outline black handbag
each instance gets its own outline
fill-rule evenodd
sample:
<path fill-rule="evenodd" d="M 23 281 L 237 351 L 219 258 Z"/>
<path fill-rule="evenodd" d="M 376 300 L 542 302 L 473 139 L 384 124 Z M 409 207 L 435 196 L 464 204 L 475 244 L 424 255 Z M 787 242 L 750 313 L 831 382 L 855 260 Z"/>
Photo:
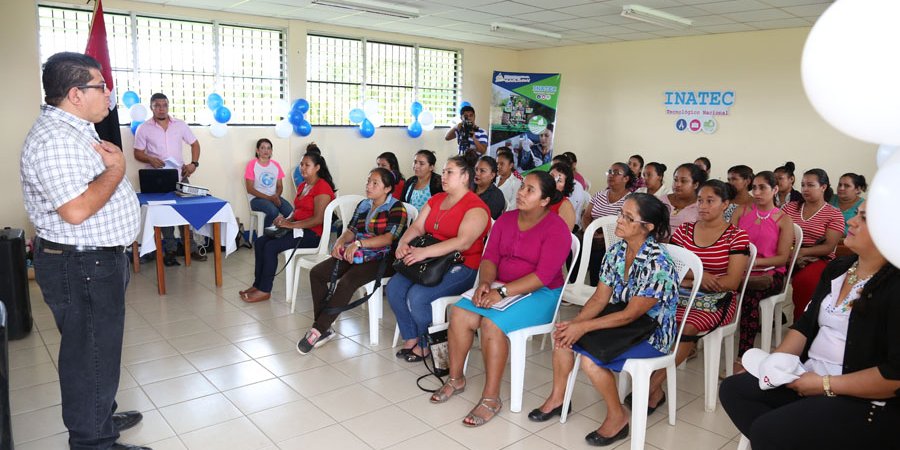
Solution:
<path fill-rule="evenodd" d="M 642 314 L 639 318 L 628 324 L 614 328 L 596 330 L 586 333 L 577 341 L 578 345 L 602 362 L 607 363 L 615 359 L 631 347 L 649 338 L 658 326 L 658 322 L 646 314 Z M 621 302 L 619 303 L 609 303 L 597 317 L 601 317 L 612 313 L 624 311 L 628 303 Z"/>
<path fill-rule="evenodd" d="M 393 267 L 396 272 L 401 274 L 414 283 L 429 287 L 439 284 L 442 280 L 445 273 L 449 270 L 452 265 L 462 261 L 460 252 L 456 251 L 444 255 L 425 259 L 411 265 L 407 265 L 400 259 L 395 260 Z M 442 242 L 430 234 L 425 234 L 412 239 L 408 244 L 413 247 L 425 247 Z"/>
<path fill-rule="evenodd" d="M 264 229 L 264 236 L 274 239 L 279 239 L 293 230 L 290 228 L 277 227 L 271 226 L 273 227 L 268 227 Z"/>

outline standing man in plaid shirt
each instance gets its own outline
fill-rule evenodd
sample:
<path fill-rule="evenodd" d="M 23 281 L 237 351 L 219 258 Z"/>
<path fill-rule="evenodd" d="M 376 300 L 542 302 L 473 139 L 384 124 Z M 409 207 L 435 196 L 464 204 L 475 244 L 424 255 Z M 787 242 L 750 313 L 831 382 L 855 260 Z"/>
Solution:
<path fill-rule="evenodd" d="M 123 249 L 135 239 L 140 223 L 139 205 L 134 190 L 125 177 L 125 161 L 121 150 L 113 144 L 100 140 L 93 125 L 105 118 L 109 111 L 109 92 L 97 61 L 85 54 L 59 53 L 50 57 L 44 66 L 43 77 L 46 105 L 27 136 L 21 157 L 21 179 L 26 207 L 37 234 L 35 242 L 35 273 L 45 301 L 53 313 L 61 338 L 58 362 L 63 420 L 69 431 L 69 444 L 72 449 L 139 449 L 146 448 L 116 443 L 120 430 L 134 426 L 142 418 L 138 412 L 115 413 L 121 359 L 125 309 L 124 302 L 129 276 L 128 260 Z"/>

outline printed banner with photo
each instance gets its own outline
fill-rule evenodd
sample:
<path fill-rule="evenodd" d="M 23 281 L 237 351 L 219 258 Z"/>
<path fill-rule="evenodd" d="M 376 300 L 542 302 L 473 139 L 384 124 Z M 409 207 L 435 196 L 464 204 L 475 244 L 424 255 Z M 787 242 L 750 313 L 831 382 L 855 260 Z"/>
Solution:
<path fill-rule="evenodd" d="M 553 154 L 553 131 L 555 127 L 557 105 L 561 78 L 561 74 L 528 73 L 495 71 L 493 77 L 490 128 L 490 143 L 489 154 L 496 157 L 497 151 L 500 147 L 509 147 L 513 152 L 518 170 L 524 172 L 551 162 Z"/>

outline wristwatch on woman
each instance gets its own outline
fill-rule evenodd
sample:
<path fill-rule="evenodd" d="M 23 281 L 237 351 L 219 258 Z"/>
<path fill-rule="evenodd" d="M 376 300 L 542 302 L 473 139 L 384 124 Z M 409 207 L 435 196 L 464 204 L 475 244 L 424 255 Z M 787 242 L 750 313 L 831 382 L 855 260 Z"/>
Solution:
<path fill-rule="evenodd" d="M 498 292 L 502 299 L 508 297 L 508 290 L 506 286 L 501 286 L 495 289 Z"/>

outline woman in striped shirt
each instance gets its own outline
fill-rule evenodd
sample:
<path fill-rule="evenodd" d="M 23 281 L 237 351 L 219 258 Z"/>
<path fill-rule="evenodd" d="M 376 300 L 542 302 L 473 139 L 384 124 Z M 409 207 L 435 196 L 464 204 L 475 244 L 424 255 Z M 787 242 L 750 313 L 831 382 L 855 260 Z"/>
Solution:
<path fill-rule="evenodd" d="M 828 176 L 824 170 L 818 168 L 805 171 L 801 183 L 802 200 L 790 202 L 782 208 L 803 231 L 803 239 L 792 280 L 794 311 L 792 319 L 796 322 L 804 311 L 811 298 L 815 288 L 827 263 L 835 258 L 835 248 L 843 236 L 845 228 L 844 218 L 839 210 L 827 203 L 833 195 Z"/>
<path fill-rule="evenodd" d="M 737 302 L 737 292 L 749 262 L 749 238 L 746 232 L 724 221 L 724 212 L 736 194 L 732 186 L 719 180 L 709 180 L 701 186 L 698 196 L 698 221 L 681 225 L 673 234 L 671 243 L 685 248 L 696 254 L 703 263 L 703 272 L 698 299 L 701 294 L 731 293 L 731 300 L 722 301 L 716 313 L 692 309 L 686 319 L 681 343 L 676 351 L 676 366 L 685 360 L 694 348 L 701 333 L 705 334 L 719 326 L 733 321 Z M 648 409 L 652 411 L 665 401 L 662 385 L 667 376 L 665 370 L 657 370 L 651 377 Z M 693 284 L 693 274 L 688 273 L 681 286 L 689 289 Z M 679 304 L 676 311 L 676 323 L 680 323 L 686 310 Z"/>
<path fill-rule="evenodd" d="M 627 163 L 618 162 L 611 165 L 606 172 L 608 189 L 594 195 L 590 202 L 590 208 L 585 208 L 582 219 L 582 229 L 586 228 L 594 220 L 600 217 L 618 215 L 627 195 L 632 192 L 636 181 L 636 176 Z M 590 286 L 598 286 L 601 263 L 606 249 L 603 239 L 602 231 L 598 230 L 593 239 L 588 271 Z"/>

